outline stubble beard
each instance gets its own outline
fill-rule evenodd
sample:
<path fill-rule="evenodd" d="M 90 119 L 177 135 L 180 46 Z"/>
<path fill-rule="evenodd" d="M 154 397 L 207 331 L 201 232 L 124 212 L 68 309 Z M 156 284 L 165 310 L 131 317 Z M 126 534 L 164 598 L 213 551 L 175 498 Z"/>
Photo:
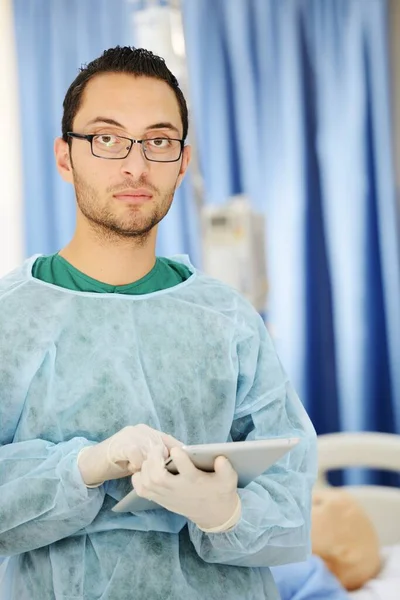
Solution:
<path fill-rule="evenodd" d="M 126 205 L 125 216 L 112 212 L 112 205 L 106 206 L 101 205 L 97 191 L 82 179 L 74 168 L 74 182 L 76 198 L 79 209 L 86 219 L 97 237 L 104 241 L 134 241 L 135 245 L 144 246 L 153 228 L 166 216 L 170 209 L 176 188 L 176 183 L 173 188 L 161 195 L 159 190 L 153 186 L 149 186 L 155 193 L 151 201 L 154 208 L 150 211 L 145 209 L 142 214 L 141 205 Z M 105 191 L 111 198 L 112 194 L 127 188 L 149 187 L 147 182 L 140 179 L 135 182 L 127 180 L 117 188 L 109 188 Z"/>

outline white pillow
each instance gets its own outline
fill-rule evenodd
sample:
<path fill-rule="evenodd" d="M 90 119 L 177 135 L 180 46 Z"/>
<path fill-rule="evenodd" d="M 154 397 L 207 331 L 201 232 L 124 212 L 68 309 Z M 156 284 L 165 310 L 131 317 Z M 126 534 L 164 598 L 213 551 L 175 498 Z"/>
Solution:
<path fill-rule="evenodd" d="M 376 577 L 365 584 L 362 589 L 349 594 L 352 600 L 399 600 L 400 596 L 400 545 L 391 546 L 383 548 L 381 552 L 382 560 L 382 569 Z"/>

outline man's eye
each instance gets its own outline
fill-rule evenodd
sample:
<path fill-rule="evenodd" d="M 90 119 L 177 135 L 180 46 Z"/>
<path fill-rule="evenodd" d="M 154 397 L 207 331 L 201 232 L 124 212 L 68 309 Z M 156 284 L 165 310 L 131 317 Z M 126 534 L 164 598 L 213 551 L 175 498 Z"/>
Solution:
<path fill-rule="evenodd" d="M 104 146 L 111 147 L 120 144 L 121 142 L 120 138 L 118 136 L 107 134 L 103 134 L 96 136 L 96 142 Z"/>
<path fill-rule="evenodd" d="M 156 148 L 165 149 L 163 148 L 168 148 L 170 144 L 170 140 L 167 138 L 156 138 L 154 139 L 148 140 L 148 144 L 153 147 Z"/>

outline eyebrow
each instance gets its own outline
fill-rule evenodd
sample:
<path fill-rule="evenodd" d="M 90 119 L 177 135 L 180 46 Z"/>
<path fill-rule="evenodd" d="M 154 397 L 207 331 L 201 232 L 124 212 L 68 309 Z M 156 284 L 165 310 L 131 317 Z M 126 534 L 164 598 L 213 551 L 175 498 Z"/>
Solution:
<path fill-rule="evenodd" d="M 146 131 L 156 129 L 169 129 L 174 131 L 178 134 L 180 135 L 180 133 L 177 127 L 175 127 L 172 123 L 168 122 L 159 122 L 161 123 L 156 123 L 146 128 Z"/>
<path fill-rule="evenodd" d="M 113 119 L 99 116 L 93 119 L 87 123 L 87 125 L 91 125 L 97 123 L 105 123 L 116 126 L 121 128 L 125 128 L 122 124 L 118 122 Z"/>
<path fill-rule="evenodd" d="M 104 123 L 115 126 L 124 129 L 126 128 L 122 124 L 115 120 L 110 118 L 100 116 L 93 119 L 87 123 L 87 126 L 92 125 L 98 123 Z M 180 131 L 172 123 L 168 122 L 159 122 L 146 127 L 146 131 L 157 129 L 169 129 L 175 131 L 180 136 Z"/>

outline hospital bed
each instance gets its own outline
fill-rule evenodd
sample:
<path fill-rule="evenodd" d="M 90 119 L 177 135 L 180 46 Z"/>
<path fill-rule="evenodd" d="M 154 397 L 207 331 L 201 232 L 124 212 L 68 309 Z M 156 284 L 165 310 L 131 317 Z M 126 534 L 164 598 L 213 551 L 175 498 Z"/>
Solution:
<path fill-rule="evenodd" d="M 356 497 L 373 522 L 379 538 L 382 550 L 382 568 L 376 579 L 370 581 L 362 589 L 349 594 L 351 600 L 400 600 L 400 489 L 374 485 L 348 485 L 345 489 Z M 363 432 L 361 433 L 338 433 L 318 436 L 319 462 L 319 473 L 316 486 L 321 487 L 328 486 L 327 473 L 332 470 L 353 467 L 365 467 L 396 472 L 400 472 L 400 435 Z"/>

